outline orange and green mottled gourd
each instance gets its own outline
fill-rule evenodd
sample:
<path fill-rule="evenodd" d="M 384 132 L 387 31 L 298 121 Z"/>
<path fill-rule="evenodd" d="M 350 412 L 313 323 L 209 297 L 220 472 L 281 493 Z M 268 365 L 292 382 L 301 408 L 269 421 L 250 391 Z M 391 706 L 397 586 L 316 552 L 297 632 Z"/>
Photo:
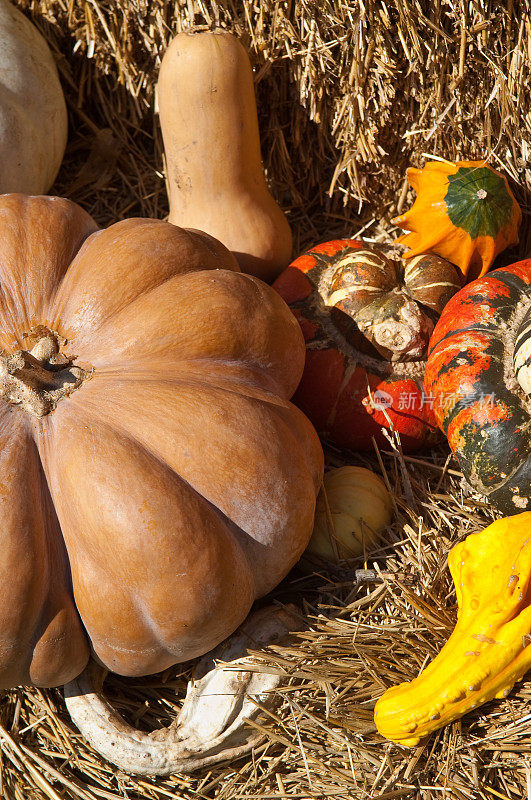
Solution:
<path fill-rule="evenodd" d="M 447 437 L 449 445 L 470 485 L 506 516 L 531 511 L 531 259 L 526 259 L 509 266 L 494 270 L 466 286 L 448 301 L 431 336 L 424 375 L 424 388 L 426 395 L 434 398 L 433 411 L 437 423 Z"/>
<path fill-rule="evenodd" d="M 403 683 L 386 691 L 375 706 L 375 724 L 382 736 L 406 746 L 416 746 L 422 737 L 461 717 L 468 712 L 494 698 L 506 698 L 514 684 L 531 668 L 531 529 L 531 511 L 495 521 L 483 531 L 469 536 L 450 551 L 449 564 L 456 591 L 459 610 L 457 624 L 449 640 L 440 653 L 419 677 L 408 683 Z"/>
<path fill-rule="evenodd" d="M 508 185 L 506 178 L 483 161 L 430 161 L 422 169 L 410 168 L 407 172 L 407 180 L 418 195 L 412 207 L 407 213 L 392 220 L 394 224 L 410 232 L 397 240 L 410 248 L 403 257 L 408 258 L 430 251 L 438 254 L 458 266 L 469 281 L 486 273 L 497 255 L 509 246 L 518 242 L 518 230 L 522 217 L 521 210 Z"/>

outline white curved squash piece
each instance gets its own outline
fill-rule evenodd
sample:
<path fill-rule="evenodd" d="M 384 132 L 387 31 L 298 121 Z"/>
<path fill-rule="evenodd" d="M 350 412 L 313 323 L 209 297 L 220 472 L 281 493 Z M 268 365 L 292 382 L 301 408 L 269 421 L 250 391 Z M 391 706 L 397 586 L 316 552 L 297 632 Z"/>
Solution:
<path fill-rule="evenodd" d="M 222 644 L 199 660 L 179 715 L 169 728 L 144 733 L 128 725 L 101 694 L 103 670 L 92 661 L 83 673 L 65 686 L 65 701 L 72 719 L 83 735 L 98 752 L 125 772 L 146 775 L 168 775 L 176 772 L 189 773 L 222 761 L 231 760 L 245 754 L 263 738 L 259 732 L 244 723 L 249 719 L 255 719 L 262 713 L 258 704 L 271 708 L 279 704 L 280 697 L 275 690 L 283 680 L 282 675 L 257 671 L 258 667 L 246 668 L 251 664 L 246 651 L 283 638 L 300 623 L 296 616 L 284 609 L 267 607 L 250 615 L 240 629 Z"/>

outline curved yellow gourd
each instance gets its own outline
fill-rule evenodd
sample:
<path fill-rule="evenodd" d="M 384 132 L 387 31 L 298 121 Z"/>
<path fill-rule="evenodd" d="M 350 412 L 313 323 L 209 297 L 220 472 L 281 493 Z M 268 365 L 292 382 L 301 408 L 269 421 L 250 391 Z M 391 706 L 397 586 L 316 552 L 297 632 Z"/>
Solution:
<path fill-rule="evenodd" d="M 412 681 L 389 688 L 375 706 L 375 724 L 382 735 L 403 745 L 414 746 L 426 735 L 459 718 L 472 709 L 496 697 L 504 697 L 531 666 L 531 550 L 531 511 L 522 514 L 498 520 L 479 533 L 473 534 L 452 549 L 449 556 L 449 566 L 456 590 L 459 609 L 457 624 L 449 640 L 440 653 L 421 675 Z"/>

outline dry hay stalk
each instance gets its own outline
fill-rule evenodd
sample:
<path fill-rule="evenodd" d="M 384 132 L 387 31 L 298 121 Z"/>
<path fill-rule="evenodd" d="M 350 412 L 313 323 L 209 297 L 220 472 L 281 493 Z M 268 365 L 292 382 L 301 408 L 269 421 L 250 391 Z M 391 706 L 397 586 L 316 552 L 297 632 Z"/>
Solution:
<path fill-rule="evenodd" d="M 275 195 L 289 211 L 298 247 L 340 234 L 351 234 L 372 220 L 372 231 L 379 239 L 389 235 L 388 219 L 408 201 L 403 180 L 406 165 L 421 162 L 423 152 L 470 158 L 488 156 L 520 183 L 520 200 L 531 187 L 531 25 L 528 0 L 455 0 L 364 0 L 226 0 L 222 2 L 147 0 L 17 0 L 55 49 L 70 109 L 70 139 L 65 161 L 54 190 L 79 202 L 103 225 L 130 215 L 164 217 L 167 212 L 160 136 L 154 109 L 154 87 L 160 58 L 172 34 L 193 24 L 221 25 L 235 31 L 248 45 L 255 69 L 265 163 Z M 506 700 L 491 702 L 410 752 L 385 742 L 376 734 L 372 719 L 373 702 L 389 684 L 415 676 L 447 639 L 455 618 L 455 599 L 446 567 L 448 550 L 458 539 L 489 524 L 493 513 L 462 493 L 459 473 L 443 447 L 431 453 L 403 458 L 396 451 L 375 457 L 345 456 L 329 451 L 328 466 L 352 462 L 382 471 L 395 497 L 397 515 L 389 541 L 368 557 L 367 566 L 397 575 L 374 583 L 355 583 L 357 563 L 307 576 L 294 572 L 273 595 L 277 602 L 297 601 L 311 626 L 292 647 L 275 647 L 256 658 L 292 676 L 282 708 L 266 723 L 267 742 L 249 758 L 192 778 L 136 779 L 120 774 L 90 750 L 67 720 L 60 690 L 13 690 L 4 696 L 0 709 L 0 797 L 12 800 L 52 798 L 65 800 L 201 798 L 400 798 L 522 798 L 531 784 L 531 723 L 527 718 L 531 689 L 523 681 Z M 107 684 L 116 706 L 131 721 L 150 728 L 173 718 L 189 672 L 186 665 L 143 680 L 110 679 Z"/>

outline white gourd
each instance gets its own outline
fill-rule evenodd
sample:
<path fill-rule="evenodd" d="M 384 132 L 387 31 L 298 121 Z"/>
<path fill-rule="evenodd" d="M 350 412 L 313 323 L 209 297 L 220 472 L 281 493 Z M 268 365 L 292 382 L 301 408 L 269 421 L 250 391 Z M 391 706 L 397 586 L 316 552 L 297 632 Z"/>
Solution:
<path fill-rule="evenodd" d="M 44 38 L 26 17 L 7 0 L 0 0 L 0 193 L 17 192 L 28 194 L 43 194 L 50 188 L 60 167 L 67 139 L 67 114 L 65 102 L 54 59 Z"/>

